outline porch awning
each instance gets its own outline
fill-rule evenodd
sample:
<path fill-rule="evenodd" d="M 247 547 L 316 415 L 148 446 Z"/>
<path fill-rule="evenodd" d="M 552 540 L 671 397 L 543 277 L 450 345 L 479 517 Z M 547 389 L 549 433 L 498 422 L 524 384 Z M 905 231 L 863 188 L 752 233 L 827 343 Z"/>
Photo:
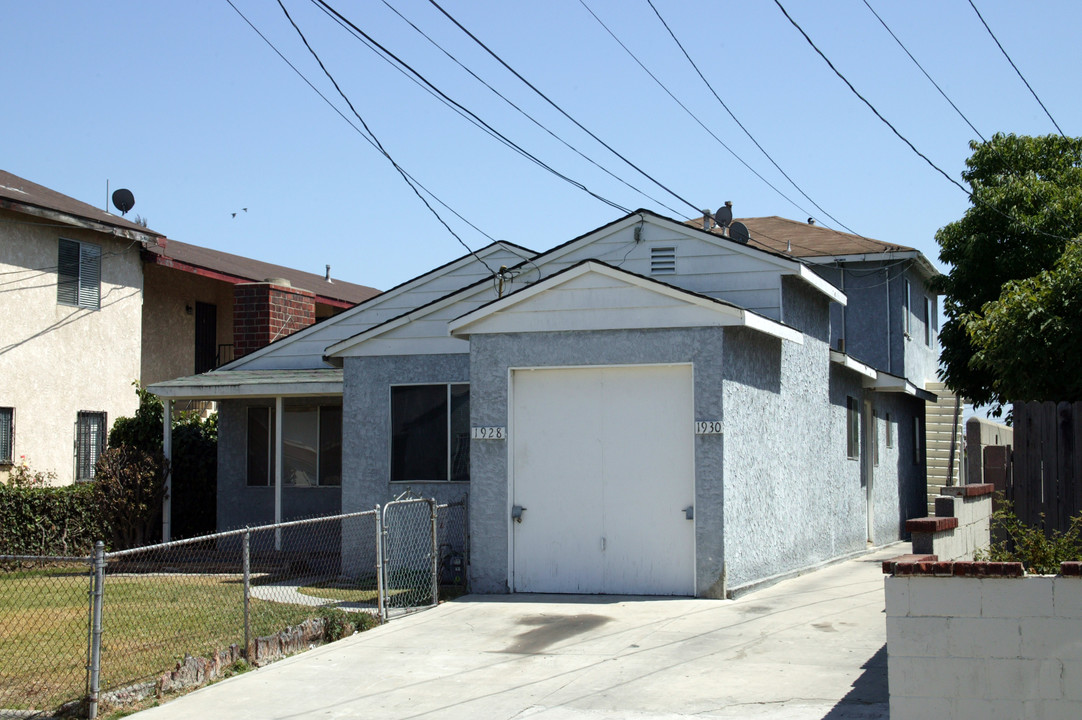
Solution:
<path fill-rule="evenodd" d="M 160 397 L 174 399 L 209 399 L 214 400 L 251 397 L 343 395 L 343 370 L 339 368 L 318 369 L 225 370 L 184 377 L 152 384 L 148 387 L 149 391 Z"/>

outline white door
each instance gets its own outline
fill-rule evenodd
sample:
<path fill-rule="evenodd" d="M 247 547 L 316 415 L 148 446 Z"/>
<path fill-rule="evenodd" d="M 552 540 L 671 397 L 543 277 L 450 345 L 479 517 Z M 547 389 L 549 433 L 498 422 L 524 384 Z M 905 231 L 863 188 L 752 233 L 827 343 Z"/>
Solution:
<path fill-rule="evenodd" d="M 515 370 L 513 374 L 511 428 L 512 456 L 511 504 L 524 507 L 521 523 L 512 522 L 513 589 L 520 592 L 694 595 L 694 523 L 684 512 L 694 502 L 693 383 L 690 365 Z"/>

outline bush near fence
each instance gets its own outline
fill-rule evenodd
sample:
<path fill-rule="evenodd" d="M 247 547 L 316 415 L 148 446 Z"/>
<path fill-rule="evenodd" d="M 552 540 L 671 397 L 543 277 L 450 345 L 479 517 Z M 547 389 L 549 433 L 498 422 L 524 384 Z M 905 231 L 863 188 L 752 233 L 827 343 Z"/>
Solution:
<path fill-rule="evenodd" d="M 25 487 L 0 483 L 0 555 L 89 555 L 95 540 L 111 535 L 109 524 L 101 510 L 101 501 L 96 486 L 89 484 L 78 484 L 62 487 Z"/>

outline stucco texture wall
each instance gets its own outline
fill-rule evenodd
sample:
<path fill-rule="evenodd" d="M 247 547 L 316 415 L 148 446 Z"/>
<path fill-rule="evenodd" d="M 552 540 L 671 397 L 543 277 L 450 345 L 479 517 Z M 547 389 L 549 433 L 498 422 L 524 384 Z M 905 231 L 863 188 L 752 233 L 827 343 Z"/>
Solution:
<path fill-rule="evenodd" d="M 143 350 L 141 370 L 143 383 L 147 385 L 193 374 L 195 370 L 195 303 L 200 302 L 214 304 L 217 308 L 217 344 L 233 343 L 233 286 L 228 283 L 176 270 L 148 264 L 145 268 L 145 288 L 142 320 Z M 191 313 L 186 312 L 188 307 L 193 308 Z"/>
<path fill-rule="evenodd" d="M 76 415 L 80 411 L 106 412 L 109 425 L 119 416 L 133 414 L 138 404 L 132 383 L 140 378 L 143 275 L 138 245 L 87 230 L 39 226 L 30 222 L 24 215 L 0 211 L 0 270 L 7 284 L 3 296 L 3 337 L 0 344 L 0 406 L 14 407 L 16 430 L 13 459 L 25 456 L 32 469 L 55 472 L 59 485 L 73 482 Z M 57 295 L 58 238 L 98 244 L 102 249 L 100 310 L 58 304 Z"/>
<path fill-rule="evenodd" d="M 269 524 L 275 521 L 274 485 L 260 486 L 247 486 L 247 408 L 252 406 L 275 407 L 274 397 L 249 400 L 227 400 L 219 402 L 218 429 L 219 433 L 217 527 L 221 531 L 243 527 Z M 284 486 L 282 490 L 282 521 L 342 513 L 341 488 L 336 486 L 316 487 L 296 487 Z M 297 399 L 297 401 L 314 404 L 330 404 L 329 398 L 310 400 Z"/>
<path fill-rule="evenodd" d="M 725 330 L 716 327 L 695 329 L 517 333 L 494 335 L 476 335 L 471 338 L 471 423 L 475 426 L 507 426 L 509 372 L 511 368 L 640 364 L 693 363 L 696 419 L 723 419 L 721 389 L 721 361 Z M 471 450 L 471 588 L 480 593 L 508 592 L 509 560 L 509 517 L 507 441 L 474 441 Z M 724 557 L 722 459 L 726 440 L 723 435 L 697 436 L 695 442 L 695 484 L 696 582 L 699 596 L 721 595 L 724 587 Z"/>

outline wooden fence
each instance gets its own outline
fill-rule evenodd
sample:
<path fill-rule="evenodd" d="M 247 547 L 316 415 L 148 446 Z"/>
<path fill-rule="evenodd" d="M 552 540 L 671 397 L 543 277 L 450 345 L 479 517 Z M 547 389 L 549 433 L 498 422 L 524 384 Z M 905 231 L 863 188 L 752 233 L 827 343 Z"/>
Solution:
<path fill-rule="evenodd" d="M 1013 405 L 1014 446 L 1006 493 L 1008 499 L 1013 502 L 1017 516 L 1027 524 L 1044 527 L 1047 533 L 1055 529 L 1064 530 L 1070 525 L 1070 518 L 1082 512 L 1082 402 L 1068 403 L 1033 402 Z"/>

